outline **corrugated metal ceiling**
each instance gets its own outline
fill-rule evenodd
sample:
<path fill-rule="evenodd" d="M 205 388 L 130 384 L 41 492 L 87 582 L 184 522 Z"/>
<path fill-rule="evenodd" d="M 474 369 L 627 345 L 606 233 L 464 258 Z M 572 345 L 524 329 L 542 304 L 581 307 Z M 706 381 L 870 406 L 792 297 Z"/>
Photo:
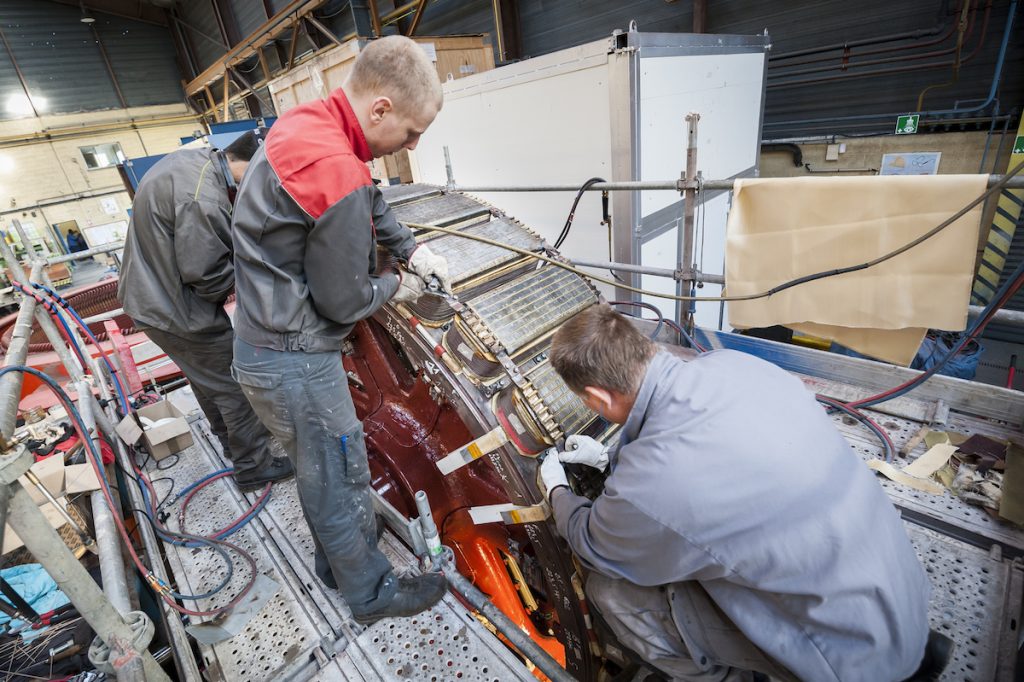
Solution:
<path fill-rule="evenodd" d="M 80 22 L 80 13 L 77 9 L 52 3 L 23 0 L 7 0 L 3 4 L 0 22 L 7 40 L 40 113 L 55 113 L 120 107 L 113 85 L 108 76 L 92 32 L 86 24 Z M 8 117 L 12 112 L 6 109 L 0 115 Z"/>
<path fill-rule="evenodd" d="M 0 25 L 40 113 L 65 113 L 121 107 L 92 29 L 82 21 L 79 8 L 58 3 L 35 0 L 4 0 L 0 5 Z M 183 99 L 173 44 L 166 28 L 120 18 L 94 11 L 94 27 L 103 42 L 128 107 L 179 102 Z M 5 105 L 9 97 L 23 98 L 23 91 L 5 49 L 0 59 L 0 118 L 16 118 L 29 112 Z"/>
<path fill-rule="evenodd" d="M 122 18 L 96 14 L 95 26 L 100 35 L 123 95 L 129 106 L 145 106 L 185 100 L 180 86 L 180 76 L 167 29 Z"/>
<path fill-rule="evenodd" d="M 190 2 L 184 2 L 179 5 L 179 12 L 182 20 L 186 25 L 186 30 L 192 51 L 201 71 L 205 69 L 218 60 L 226 51 L 220 29 L 215 16 L 212 3 L 208 0 L 194 0 Z"/>
<path fill-rule="evenodd" d="M 866 0 L 852 4 L 846 0 L 803 1 L 717 0 L 708 3 L 707 32 L 729 34 L 757 34 L 767 29 L 773 44 L 769 91 L 766 100 L 766 137 L 782 137 L 802 134 L 880 132 L 890 129 L 895 122 L 887 118 L 864 122 L 808 122 L 815 119 L 916 110 L 920 91 L 952 81 L 959 0 Z M 634 19 L 641 31 L 682 32 L 692 31 L 692 2 L 666 2 L 662 0 L 639 0 L 628 4 L 609 0 L 520 0 L 524 56 L 534 56 L 608 36 L 615 28 L 626 29 Z M 963 107 L 987 98 L 1011 0 L 970 0 L 969 29 L 961 54 L 965 59 L 956 83 L 927 91 L 922 107 L 927 110 Z M 427 34 L 493 31 L 490 3 L 437 0 L 428 4 L 420 32 Z M 831 61 L 783 68 L 785 53 L 918 30 L 920 37 L 855 49 L 854 53 L 895 46 L 907 49 L 860 58 L 886 61 L 872 66 L 843 68 L 842 52 L 824 53 Z M 1024 103 L 1024 11 L 1018 11 L 998 95 L 1003 114 Z M 787 70 L 821 68 L 821 72 L 785 77 Z M 914 71 L 860 75 L 865 71 L 907 69 Z M 795 85 L 784 81 L 812 79 L 832 79 Z M 922 58 L 923 53 L 937 49 L 946 53 Z"/>
<path fill-rule="evenodd" d="M 894 124 L 886 118 L 863 122 L 839 122 L 835 118 L 915 110 L 921 92 L 933 85 L 923 98 L 924 109 L 962 108 L 987 97 L 992 82 L 1000 42 L 1012 0 L 865 0 L 856 4 L 841 0 L 814 2 L 742 0 L 717 0 L 709 3 L 707 31 L 750 35 L 768 29 L 773 43 L 766 108 L 765 137 L 782 137 L 805 134 L 883 132 Z M 52 2 L 8 0 L 0 4 L 0 18 L 30 84 L 62 111 L 117 106 L 114 90 L 103 78 L 103 66 L 76 8 Z M 519 0 L 524 55 L 537 55 L 607 36 L 635 19 L 643 31 L 688 31 L 692 25 L 692 2 L 645 0 L 627 3 L 610 0 Z M 155 26 L 133 27 L 99 15 L 103 36 L 110 34 L 108 52 L 117 53 L 115 70 L 124 74 L 127 99 L 143 102 L 159 101 L 159 87 L 178 89 L 167 78 L 174 59 L 168 36 Z M 436 0 L 428 3 L 419 31 L 420 35 L 493 32 L 492 4 L 486 0 Z M 188 32 L 200 70 L 215 62 L 225 51 L 211 0 L 195 0 L 178 4 L 181 19 L 192 27 Z M 844 69 L 840 52 L 810 55 L 799 60 L 832 59 L 786 68 L 785 53 L 917 30 L 919 38 L 852 49 L 857 53 L 901 46 L 907 49 L 853 58 L 886 60 L 874 66 Z M 1024 17 L 1017 17 L 997 98 L 1002 113 L 1024 104 Z M 265 0 L 218 0 L 244 35 L 267 20 Z M 954 84 L 952 65 L 959 2 L 971 2 L 970 28 L 962 52 L 965 61 Z M 352 30 L 351 10 L 345 0 L 330 0 L 317 13 L 333 31 L 342 36 Z M 0 83 L 11 90 L 11 70 L 2 68 Z M 287 6 L 287 0 L 269 0 L 272 13 Z M 946 52 L 930 58 L 921 54 L 932 49 Z M 118 33 L 127 29 L 124 46 L 117 44 Z M 862 76 L 863 69 L 891 71 Z M 787 77 L 794 70 L 822 70 Z M 387 3 L 379 4 L 383 13 L 390 9 Z"/>

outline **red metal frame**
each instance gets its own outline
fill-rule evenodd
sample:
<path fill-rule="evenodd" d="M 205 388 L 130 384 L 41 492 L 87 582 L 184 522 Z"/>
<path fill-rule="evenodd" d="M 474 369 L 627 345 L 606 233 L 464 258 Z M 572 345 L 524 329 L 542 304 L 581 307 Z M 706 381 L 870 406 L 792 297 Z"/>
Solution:
<path fill-rule="evenodd" d="M 343 356 L 344 368 L 358 377 L 361 386 L 351 385 L 351 393 L 366 436 L 374 487 L 407 516 L 415 515 L 414 492 L 426 490 L 442 540 L 454 550 L 458 568 L 504 612 L 560 663 L 565 664 L 565 646 L 555 636 L 542 633 L 526 608 L 501 554 L 510 554 L 510 544 L 527 548 L 531 541 L 523 530 L 498 523 L 475 526 L 468 515 L 469 507 L 509 502 L 509 498 L 493 468 L 480 461 L 443 476 L 433 463 L 474 438 L 451 405 L 440 405 L 431 397 L 429 387 L 403 359 L 382 325 L 370 320 L 359 323 L 347 340 L 352 349 Z M 553 609 L 542 608 L 542 617 L 553 618 Z"/>
<path fill-rule="evenodd" d="M 120 361 L 120 368 L 122 383 L 126 383 L 129 395 L 135 395 L 141 391 L 143 386 L 130 346 L 116 322 L 112 320 L 105 320 L 104 325 L 114 350 Z"/>

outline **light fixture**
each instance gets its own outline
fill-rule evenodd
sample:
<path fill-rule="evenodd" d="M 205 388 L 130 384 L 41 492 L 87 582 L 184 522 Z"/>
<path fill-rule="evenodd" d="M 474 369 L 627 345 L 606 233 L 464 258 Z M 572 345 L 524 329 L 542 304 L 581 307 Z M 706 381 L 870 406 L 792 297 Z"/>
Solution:
<path fill-rule="evenodd" d="M 83 23 L 87 24 L 91 24 L 95 22 L 95 18 L 91 16 L 91 15 L 85 6 L 84 2 L 80 2 L 81 13 L 82 13 L 80 20 Z"/>
<path fill-rule="evenodd" d="M 8 95 L 5 100 L 5 109 L 7 113 L 17 117 L 30 116 L 34 115 L 33 104 L 25 94 L 20 92 L 16 92 Z"/>

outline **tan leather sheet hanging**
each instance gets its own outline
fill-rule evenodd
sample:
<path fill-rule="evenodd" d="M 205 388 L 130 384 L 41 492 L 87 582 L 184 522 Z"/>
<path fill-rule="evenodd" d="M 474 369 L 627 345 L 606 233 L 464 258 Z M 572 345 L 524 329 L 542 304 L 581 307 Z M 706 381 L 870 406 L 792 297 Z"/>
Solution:
<path fill-rule="evenodd" d="M 726 278 L 728 295 L 744 295 L 764 291 L 797 277 L 863 263 L 895 250 L 940 224 L 985 191 L 987 176 L 979 175 L 800 178 L 737 180 L 727 229 Z M 730 323 L 737 328 L 763 327 L 780 324 L 831 339 L 864 353 L 906 365 L 912 359 L 926 328 L 960 331 L 965 327 L 982 211 L 980 204 L 940 233 L 903 254 L 872 268 L 803 284 L 761 300 L 729 303 Z"/>

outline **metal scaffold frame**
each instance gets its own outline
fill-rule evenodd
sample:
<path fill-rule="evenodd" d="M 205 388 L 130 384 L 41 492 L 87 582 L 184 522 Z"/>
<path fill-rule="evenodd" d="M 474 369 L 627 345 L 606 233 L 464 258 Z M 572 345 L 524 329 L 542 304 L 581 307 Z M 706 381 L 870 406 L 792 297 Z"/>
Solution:
<path fill-rule="evenodd" d="M 18 482 L 34 462 L 31 451 L 13 440 L 23 376 L 22 371 L 11 371 L 0 377 L 0 438 L 4 451 L 0 458 L 0 541 L 6 522 L 23 538 L 26 546 L 97 634 L 98 646 L 118 680 L 130 682 L 146 680 L 157 682 L 169 679 L 147 647 L 153 634 L 145 613 L 132 611 L 124 563 L 113 515 L 121 512 L 109 508 L 99 492 L 93 493 L 92 506 L 104 590 L 100 589 Z M 3 367 L 25 367 L 34 320 L 46 335 L 76 388 L 78 409 L 92 440 L 98 444 L 100 430 L 114 446 L 121 466 L 128 467 L 130 455 L 112 428 L 116 419 L 101 364 L 91 353 L 86 355 L 92 380 L 86 378 L 81 365 L 71 353 L 55 323 L 35 297 L 23 291 L 13 338 L 4 359 Z M 432 553 L 423 538 L 438 538 L 426 496 L 422 491 L 416 495 L 420 517 L 409 521 L 375 493 L 375 507 L 395 534 L 416 551 L 422 566 L 444 574 L 452 589 L 475 608 L 529 661 L 555 682 L 571 682 L 572 677 L 455 569 L 451 551 Z M 31 288 L 36 283 L 49 285 L 43 269 L 48 264 L 76 261 L 123 248 L 121 241 L 77 253 L 45 259 L 29 255 L 31 268 L 28 278 L 9 243 L 0 238 L 0 251 L 17 281 Z M 190 682 L 202 679 L 185 627 L 175 613 L 164 604 L 162 613 L 180 678 Z M 153 574 L 165 584 L 169 582 L 157 536 L 141 510 L 145 505 L 136 487 L 126 486 Z M 25 244 L 28 238 L 17 219 L 12 224 Z M 101 408 L 92 391 L 98 390 L 107 406 Z M 76 329 L 72 339 L 84 348 Z"/>
<path fill-rule="evenodd" d="M 163 672 L 136 633 L 140 614 L 132 611 L 114 517 L 120 510 L 110 509 L 97 492 L 92 499 L 104 591 L 100 590 L 17 482 L 32 463 L 31 453 L 12 441 L 22 383 L 22 372 L 10 371 L 0 377 L 0 433 L 4 454 L 0 456 L 0 530 L 5 518 L 26 542 L 26 546 L 51 574 L 107 646 L 119 679 L 166 679 Z M 416 494 L 418 518 L 407 519 L 378 495 L 375 506 L 393 533 L 415 552 L 421 569 L 443 572 L 455 592 L 549 679 L 566 682 L 572 677 L 454 568 L 450 551 L 438 551 L 436 531 L 425 494 Z M 122 467 L 131 469 L 131 455 L 112 429 L 118 415 L 108 400 L 111 396 L 104 368 L 90 352 L 83 355 L 86 367 L 71 353 L 54 320 L 33 294 L 23 293 L 13 337 L 4 360 L 4 367 L 23 366 L 27 360 L 33 320 L 42 328 L 77 390 L 79 412 L 91 437 L 97 437 L 96 426 L 110 439 Z M 1005 565 L 1000 552 L 1024 553 L 1020 535 L 1002 536 L 974 521 L 945 520 L 922 523 L 931 515 L 920 500 L 899 498 L 900 490 L 887 490 L 909 522 L 930 529 L 909 531 L 918 543 L 942 557 L 955 554 L 986 569 L 1006 570 L 1006 589 L 1020 590 L 1022 575 L 1018 567 Z M 756 340 L 748 341 L 758 349 L 750 351 L 797 373 L 833 379 L 823 392 L 868 387 L 872 363 L 846 358 L 831 360 L 807 349 L 779 348 Z M 122 248 L 120 243 L 49 259 L 30 256 L 28 277 L 8 243 L 0 238 L 0 250 L 15 277 L 31 291 L 33 283 L 46 284 L 45 264 L 77 260 Z M 163 604 L 163 618 L 181 679 L 202 680 L 191 642 L 177 613 Z M 140 536 L 154 574 L 165 583 L 170 583 L 164 564 L 164 550 L 144 512 L 145 504 L 137 487 L 129 485 L 126 490 L 137 518 Z M 933 390 L 945 389 L 949 407 L 994 420 L 1000 416 L 981 408 L 972 383 L 937 378 L 930 383 Z M 688 179 L 659 183 L 596 183 L 588 190 L 664 190 L 697 192 L 692 168 Z M 927 388 L 913 398 L 891 402 L 893 419 L 909 419 L 903 428 L 908 434 L 923 413 L 920 400 L 933 400 Z M 581 266 L 603 267 L 696 281 L 707 276 L 695 271 L 656 269 L 626 264 L 576 262 Z M 467 191 L 579 191 L 578 187 L 549 186 L 542 188 L 458 188 Z M 1017 395 L 1005 396 L 996 389 L 1015 415 L 1024 414 L 1024 402 Z M 332 652 L 340 653 L 354 641 L 352 637 L 326 643 Z M 703 338 L 714 348 L 725 335 L 712 332 Z M 357 646 L 350 652 L 353 661 L 368 653 Z M 1004 186 L 1024 185 L 1024 178 L 1014 177 Z M 319 663 L 306 661 L 301 674 L 311 671 Z M 68 332 L 73 343 L 82 343 L 73 327 Z M 981 428 L 980 420 L 965 422 L 965 428 Z M 1006 617 L 1014 616 L 1014 603 L 1006 603 Z M 105 400 L 104 408 L 93 397 L 94 390 Z M 983 556 L 985 546 L 993 546 L 992 556 Z M 1000 183 L 1003 177 L 991 176 L 990 185 Z M 26 240 L 20 224 L 14 220 L 14 227 Z M 864 448 L 865 456 L 876 457 L 877 453 Z M 889 375 L 881 380 L 882 385 L 892 382 Z M 1018 417 L 1011 421 L 1016 429 L 1021 423 Z"/>
<path fill-rule="evenodd" d="M 106 595 L 96 584 L 18 481 L 34 463 L 33 455 L 24 445 L 14 442 L 13 435 L 23 377 L 21 370 L 7 372 L 0 382 L 0 430 L 5 448 L 0 463 L 0 529 L 6 521 L 19 535 L 27 548 L 56 582 L 97 635 L 119 680 L 169 680 L 148 649 L 149 637 L 138 637 L 138 629 L 144 630 L 148 618 L 144 613 L 128 611 L 127 588 L 123 570 L 119 574 L 113 567 L 121 564 L 120 546 L 108 541 L 115 533 L 111 516 L 99 515 L 95 520 L 102 542 L 99 548 L 106 586 Z M 4 368 L 22 368 L 27 360 L 33 316 L 48 337 L 72 380 L 78 382 L 80 411 L 92 421 L 94 399 L 90 382 L 84 380 L 82 368 L 71 355 L 53 321 L 31 295 L 23 294 L 14 339 L 4 359 Z M 0 248 L 12 274 L 27 285 L 45 282 L 42 259 L 33 259 L 28 279 L 8 243 L 0 238 Z M 15 228 L 23 234 L 20 224 L 15 220 Z"/>

